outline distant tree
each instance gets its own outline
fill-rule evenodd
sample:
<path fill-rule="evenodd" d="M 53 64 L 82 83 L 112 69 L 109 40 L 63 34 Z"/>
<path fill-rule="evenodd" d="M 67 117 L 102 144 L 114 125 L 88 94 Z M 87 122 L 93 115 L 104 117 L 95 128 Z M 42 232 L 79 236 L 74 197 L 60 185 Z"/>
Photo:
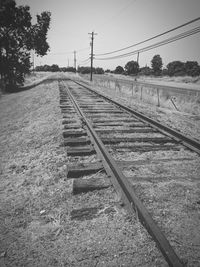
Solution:
<path fill-rule="evenodd" d="M 123 74 L 124 72 L 124 68 L 121 66 L 117 66 L 115 70 L 114 71 L 115 74 Z"/>
<path fill-rule="evenodd" d="M 146 75 L 147 76 L 152 74 L 152 69 L 150 67 L 146 66 L 141 68 L 140 69 L 140 73 L 139 71 L 140 75 Z"/>
<path fill-rule="evenodd" d="M 125 70 L 128 75 L 134 74 L 132 75 L 137 75 L 139 71 L 139 64 L 135 61 L 129 61 L 125 66 Z"/>
<path fill-rule="evenodd" d="M 45 72 L 50 71 L 51 71 L 51 66 L 45 64 L 43 67 L 43 71 L 47 71 Z"/>
<path fill-rule="evenodd" d="M 65 68 L 66 72 L 71 72 L 75 73 L 76 71 L 77 70 L 73 67 L 69 67 Z"/>
<path fill-rule="evenodd" d="M 50 71 L 55 72 L 56 72 L 60 71 L 59 66 L 57 64 L 53 64 L 50 68 Z"/>
<path fill-rule="evenodd" d="M 106 69 L 105 72 L 106 73 L 110 73 L 112 71 L 110 69 Z"/>
<path fill-rule="evenodd" d="M 169 69 L 165 68 L 163 69 L 162 70 L 162 75 L 164 76 L 168 75 L 168 70 Z"/>
<path fill-rule="evenodd" d="M 60 71 L 65 72 L 67 72 L 67 69 L 69 68 L 65 67 L 60 67 Z"/>
<path fill-rule="evenodd" d="M 156 55 L 152 58 L 151 62 L 151 66 L 153 71 L 153 74 L 157 76 L 161 75 L 162 69 L 163 64 L 162 59 L 160 56 L 161 55 Z"/>
<path fill-rule="evenodd" d="M 82 74 L 89 74 L 90 72 L 90 67 L 79 66 L 77 71 Z M 93 68 L 93 74 L 95 72 L 95 68 Z"/>
<path fill-rule="evenodd" d="M 168 75 L 171 76 L 182 76 L 186 75 L 185 66 L 184 62 L 178 61 L 175 61 L 168 63 L 167 67 Z"/>
<path fill-rule="evenodd" d="M 36 66 L 35 69 L 35 71 L 43 71 L 43 66 Z"/>
<path fill-rule="evenodd" d="M 31 24 L 31 16 L 29 10 L 31 9 L 27 6 L 17 6 L 14 0 L 6 1 L 8 0 L 1 0 L 0 5 L 0 71 L 1 77 L 6 85 L 7 90 L 11 91 L 14 90 L 17 85 L 23 84 L 24 80 L 24 75 L 30 71 L 31 64 L 30 61 L 30 54 L 31 50 L 34 50 L 36 54 L 42 56 L 46 54 L 49 48 L 47 41 L 47 32 L 49 28 L 50 20 L 50 12 L 44 12 L 37 16 L 37 23 L 34 25 Z"/>
<path fill-rule="evenodd" d="M 194 61 L 187 61 L 185 64 L 185 70 L 187 75 L 192 76 L 196 76 L 200 75 L 200 65 L 199 67 L 198 62 Z"/>
<path fill-rule="evenodd" d="M 104 72 L 103 68 L 98 67 L 96 68 L 95 69 L 95 74 L 104 74 Z"/>

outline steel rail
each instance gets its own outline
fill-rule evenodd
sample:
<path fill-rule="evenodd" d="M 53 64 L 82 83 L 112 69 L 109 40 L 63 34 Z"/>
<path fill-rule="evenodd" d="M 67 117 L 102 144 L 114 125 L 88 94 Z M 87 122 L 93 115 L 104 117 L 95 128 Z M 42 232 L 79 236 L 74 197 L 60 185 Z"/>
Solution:
<path fill-rule="evenodd" d="M 141 223 L 146 229 L 156 243 L 162 253 L 168 264 L 172 267 L 184 267 L 181 261 L 162 232 L 144 206 L 141 201 L 137 197 L 131 185 L 118 167 L 116 163 L 112 158 L 104 145 L 89 122 L 81 109 L 68 88 L 66 88 L 69 96 L 79 114 L 87 127 L 89 131 L 96 143 L 103 157 L 109 166 L 110 170 L 112 174 L 111 177 L 113 184 L 117 190 L 120 188 L 122 199 L 131 213 L 137 212 L 136 213 Z"/>
<path fill-rule="evenodd" d="M 129 107 L 125 105 L 121 104 L 115 100 L 114 100 L 109 97 L 104 95 L 105 94 L 100 93 L 94 89 L 89 88 L 88 86 L 84 85 L 79 82 L 75 81 L 72 80 L 72 81 L 89 90 L 94 93 L 98 94 L 99 95 L 105 99 L 111 102 L 122 109 L 125 110 L 138 118 L 145 123 L 147 123 L 152 127 L 156 129 L 166 135 L 179 142 L 184 146 L 193 151 L 199 154 L 200 154 L 200 142 L 199 142 L 192 138 L 190 138 L 171 128 L 155 120 L 148 117 L 137 111 L 136 111 Z"/>

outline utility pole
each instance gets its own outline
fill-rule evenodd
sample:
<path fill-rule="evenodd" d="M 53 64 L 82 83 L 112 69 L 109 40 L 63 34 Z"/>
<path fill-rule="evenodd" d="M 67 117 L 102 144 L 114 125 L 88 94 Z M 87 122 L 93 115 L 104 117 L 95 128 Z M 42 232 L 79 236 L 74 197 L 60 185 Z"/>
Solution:
<path fill-rule="evenodd" d="M 91 33 L 87 33 L 91 35 L 91 52 L 90 56 L 91 54 L 90 60 L 91 58 L 91 62 L 90 75 L 90 81 L 92 81 L 93 66 L 93 58 L 94 60 L 93 47 L 94 35 L 96 35 L 98 34 L 93 32 Z"/>
<path fill-rule="evenodd" d="M 34 72 L 35 67 L 34 64 L 35 64 L 34 59 L 34 50 L 32 54 L 33 62 L 33 70 L 32 70 L 34 74 Z"/>
<path fill-rule="evenodd" d="M 139 67 L 139 51 L 137 54 L 137 63 Z M 137 81 L 138 73 L 138 71 L 136 75 L 135 81 Z"/>
<path fill-rule="evenodd" d="M 138 51 L 137 58 L 137 62 L 139 66 L 139 53 Z"/>
<path fill-rule="evenodd" d="M 76 70 L 76 51 L 74 51 L 74 67 Z"/>
<path fill-rule="evenodd" d="M 69 57 L 68 59 L 68 68 L 69 66 Z"/>

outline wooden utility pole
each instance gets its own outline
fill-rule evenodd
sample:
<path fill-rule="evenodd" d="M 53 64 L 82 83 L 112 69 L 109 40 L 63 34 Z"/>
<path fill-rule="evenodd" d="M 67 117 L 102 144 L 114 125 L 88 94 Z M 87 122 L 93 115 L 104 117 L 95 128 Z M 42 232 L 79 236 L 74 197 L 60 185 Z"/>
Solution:
<path fill-rule="evenodd" d="M 76 51 L 74 51 L 74 67 L 76 70 Z"/>
<path fill-rule="evenodd" d="M 35 66 L 34 57 L 34 50 L 32 54 L 33 64 L 33 70 L 32 70 L 34 74 L 35 67 L 34 64 Z"/>
<path fill-rule="evenodd" d="M 139 66 L 139 53 L 138 51 L 137 58 L 137 62 Z"/>
<path fill-rule="evenodd" d="M 90 56 L 91 54 L 90 60 L 91 58 L 91 62 L 90 75 L 90 81 L 92 81 L 93 67 L 93 58 L 94 60 L 93 47 L 94 35 L 96 35 L 98 34 L 93 32 L 91 33 L 87 33 L 91 35 L 91 52 Z"/>
<path fill-rule="evenodd" d="M 137 63 L 139 67 L 139 51 L 137 54 Z M 135 81 L 137 81 L 138 73 L 138 71 L 136 74 Z"/>

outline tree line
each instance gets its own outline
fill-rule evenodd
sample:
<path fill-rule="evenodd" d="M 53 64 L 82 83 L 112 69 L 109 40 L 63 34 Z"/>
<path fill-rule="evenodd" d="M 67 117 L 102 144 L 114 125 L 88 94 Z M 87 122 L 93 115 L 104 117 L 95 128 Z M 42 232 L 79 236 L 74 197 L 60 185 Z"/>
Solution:
<path fill-rule="evenodd" d="M 117 74 L 132 75 L 152 75 L 159 76 L 163 75 L 174 76 L 196 76 L 200 75 L 200 67 L 196 61 L 189 61 L 185 62 L 177 61 L 173 61 L 167 64 L 166 68 L 163 68 L 163 64 L 162 59 L 159 55 L 155 55 L 151 61 L 151 67 L 146 66 L 141 68 L 136 61 L 130 61 L 126 63 L 125 67 L 118 66 L 112 71 L 108 69 L 104 71 L 104 69 L 99 67 L 93 68 L 93 73 L 96 74 L 113 73 Z M 83 74 L 89 74 L 91 69 L 89 66 L 78 66 L 77 70 L 73 67 L 60 67 L 54 63 L 52 66 L 48 65 L 38 66 L 34 69 L 37 71 L 49 71 L 54 72 L 58 71 L 69 72 L 77 72 Z"/>
<path fill-rule="evenodd" d="M 197 61 L 188 61 L 184 62 L 178 61 L 173 61 L 167 64 L 166 68 L 163 68 L 163 63 L 162 59 L 160 55 L 156 55 L 152 58 L 151 63 L 151 68 L 147 66 L 143 67 L 140 68 L 138 62 L 134 61 L 131 61 L 127 62 L 124 68 L 121 66 L 117 66 L 113 72 L 114 73 L 118 74 L 133 75 L 139 75 L 137 74 L 144 75 L 153 75 L 158 76 L 162 75 L 175 76 L 187 76 L 185 75 L 192 76 L 196 76 L 200 75 L 200 67 Z"/>
<path fill-rule="evenodd" d="M 78 66 L 77 70 L 73 67 L 59 67 L 58 65 L 54 64 L 52 65 L 46 65 L 36 66 L 35 71 L 46 71 L 55 72 L 59 71 L 68 72 L 77 72 L 83 74 L 89 74 L 91 69 L 88 65 L 88 67 L 82 66 Z M 94 68 L 93 66 L 93 73 L 96 74 L 104 74 L 104 72 L 103 68 L 98 67 Z"/>
<path fill-rule="evenodd" d="M 66 72 L 76 72 L 76 69 L 73 67 L 60 67 L 56 64 L 49 65 L 45 64 L 45 65 L 36 66 L 34 70 L 37 71 L 52 72 L 57 72 L 61 71 Z"/>

